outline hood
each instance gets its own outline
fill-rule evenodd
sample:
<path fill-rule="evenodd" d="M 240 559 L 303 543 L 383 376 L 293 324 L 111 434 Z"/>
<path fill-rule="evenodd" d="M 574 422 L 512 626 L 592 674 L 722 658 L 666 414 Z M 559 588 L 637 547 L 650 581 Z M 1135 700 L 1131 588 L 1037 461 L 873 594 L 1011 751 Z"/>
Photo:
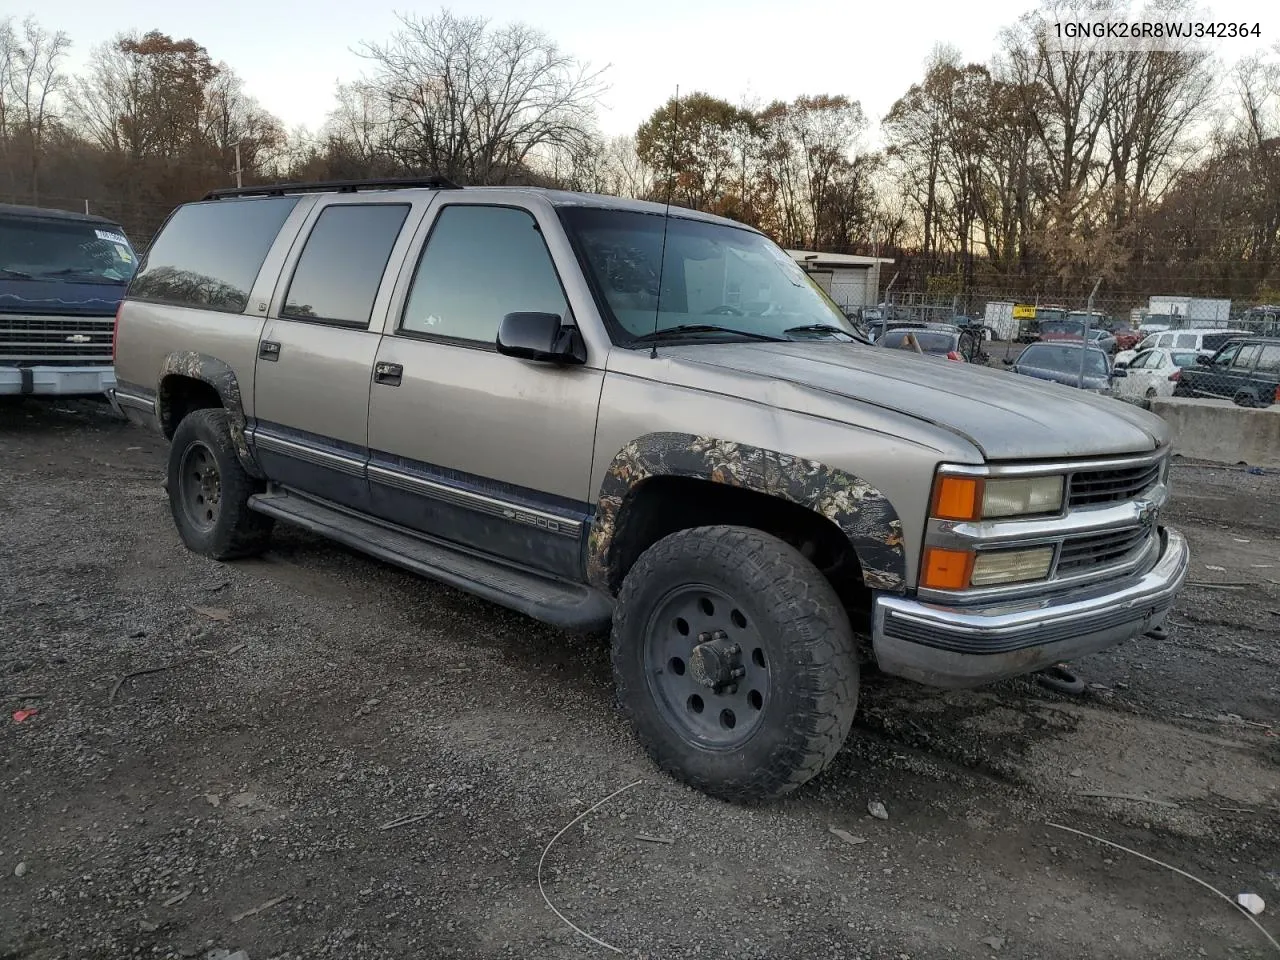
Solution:
<path fill-rule="evenodd" d="M 114 316 L 127 287 L 124 283 L 68 281 L 62 280 L 25 280 L 0 277 L 0 313 L 73 316 Z"/>
<path fill-rule="evenodd" d="M 1114 399 L 978 365 L 855 344 L 824 342 L 681 345 L 660 348 L 676 365 L 688 367 L 692 385 L 698 382 L 698 369 L 715 368 L 759 379 L 759 389 L 741 391 L 750 400 L 769 403 L 768 382 L 780 379 L 839 398 L 891 410 L 943 428 L 977 447 L 988 460 L 1042 459 L 1145 453 L 1168 441 L 1167 425 L 1158 416 Z M 817 403 L 802 411 L 837 420 L 848 417 L 840 405 Z"/>

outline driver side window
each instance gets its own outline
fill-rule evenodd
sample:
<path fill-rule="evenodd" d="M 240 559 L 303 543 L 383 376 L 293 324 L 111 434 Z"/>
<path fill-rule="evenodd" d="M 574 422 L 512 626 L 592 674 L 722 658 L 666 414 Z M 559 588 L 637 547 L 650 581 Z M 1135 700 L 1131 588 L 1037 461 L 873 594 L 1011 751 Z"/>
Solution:
<path fill-rule="evenodd" d="M 1241 345 L 1235 344 L 1225 348 L 1214 358 L 1213 362 L 1215 366 L 1224 367 L 1230 365 L 1239 352 Z"/>
<path fill-rule="evenodd" d="M 513 312 L 546 312 L 565 318 L 569 308 L 551 257 L 532 214 L 519 208 L 455 204 L 444 207 L 436 217 L 416 270 L 400 326 L 401 332 L 495 345 L 498 327 L 505 314 Z"/>

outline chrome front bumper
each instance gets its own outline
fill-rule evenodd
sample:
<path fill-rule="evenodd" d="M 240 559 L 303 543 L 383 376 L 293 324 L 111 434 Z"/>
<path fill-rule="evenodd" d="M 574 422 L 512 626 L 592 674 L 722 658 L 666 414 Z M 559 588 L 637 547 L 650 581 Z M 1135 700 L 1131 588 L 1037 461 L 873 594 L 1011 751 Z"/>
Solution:
<path fill-rule="evenodd" d="M 87 396 L 103 394 L 115 386 L 116 380 L 113 367 L 109 365 L 75 366 L 56 366 L 44 365 L 14 366 L 0 365 L 0 395 L 39 396 Z"/>
<path fill-rule="evenodd" d="M 872 640 L 876 658 L 882 671 L 937 687 L 963 688 L 1028 673 L 1110 647 L 1160 627 L 1187 575 L 1190 554 L 1186 539 L 1174 529 L 1161 528 L 1161 551 L 1154 565 L 1144 573 L 1048 597 L 974 606 L 951 606 L 892 595 L 879 595 L 874 603 Z"/>

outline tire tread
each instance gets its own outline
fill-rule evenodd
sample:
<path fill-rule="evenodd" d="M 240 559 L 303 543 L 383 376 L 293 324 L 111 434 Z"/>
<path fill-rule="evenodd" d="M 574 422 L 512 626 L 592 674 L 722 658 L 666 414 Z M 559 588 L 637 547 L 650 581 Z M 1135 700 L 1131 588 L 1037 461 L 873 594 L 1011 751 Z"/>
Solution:
<path fill-rule="evenodd" d="M 713 526 L 681 530 L 652 545 L 638 560 L 625 579 L 615 609 L 613 632 L 613 664 L 621 711 L 628 717 L 643 748 L 663 771 L 707 794 L 733 801 L 771 799 L 789 793 L 819 774 L 839 752 L 851 728 L 857 705 L 858 666 L 849 619 L 832 586 L 811 563 L 787 543 L 750 527 Z M 631 618 L 643 618 L 648 612 L 637 608 L 636 597 L 646 577 L 676 560 L 697 560 L 727 571 L 735 571 L 743 586 L 766 603 L 764 613 L 769 628 L 788 638 L 787 649 L 790 662 L 784 678 L 797 705 L 785 719 L 785 734 L 765 762 L 738 779 L 708 778 L 686 763 L 659 730 L 652 729 L 637 710 L 638 698 L 650 697 L 642 678 L 632 677 L 628 665 L 628 644 L 637 641 Z"/>

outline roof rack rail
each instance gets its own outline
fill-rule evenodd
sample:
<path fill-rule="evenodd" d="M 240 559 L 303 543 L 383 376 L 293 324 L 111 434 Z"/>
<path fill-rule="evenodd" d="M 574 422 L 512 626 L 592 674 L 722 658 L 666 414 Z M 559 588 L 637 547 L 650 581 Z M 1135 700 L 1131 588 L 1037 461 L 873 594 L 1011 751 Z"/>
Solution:
<path fill-rule="evenodd" d="M 443 190 L 448 189 L 462 189 L 459 185 L 441 176 L 423 177 L 363 179 L 268 184 L 212 190 L 203 197 L 204 201 L 233 197 L 258 196 L 281 196 L 298 193 L 319 192 L 353 193 L 361 190 L 422 188 Z"/>

